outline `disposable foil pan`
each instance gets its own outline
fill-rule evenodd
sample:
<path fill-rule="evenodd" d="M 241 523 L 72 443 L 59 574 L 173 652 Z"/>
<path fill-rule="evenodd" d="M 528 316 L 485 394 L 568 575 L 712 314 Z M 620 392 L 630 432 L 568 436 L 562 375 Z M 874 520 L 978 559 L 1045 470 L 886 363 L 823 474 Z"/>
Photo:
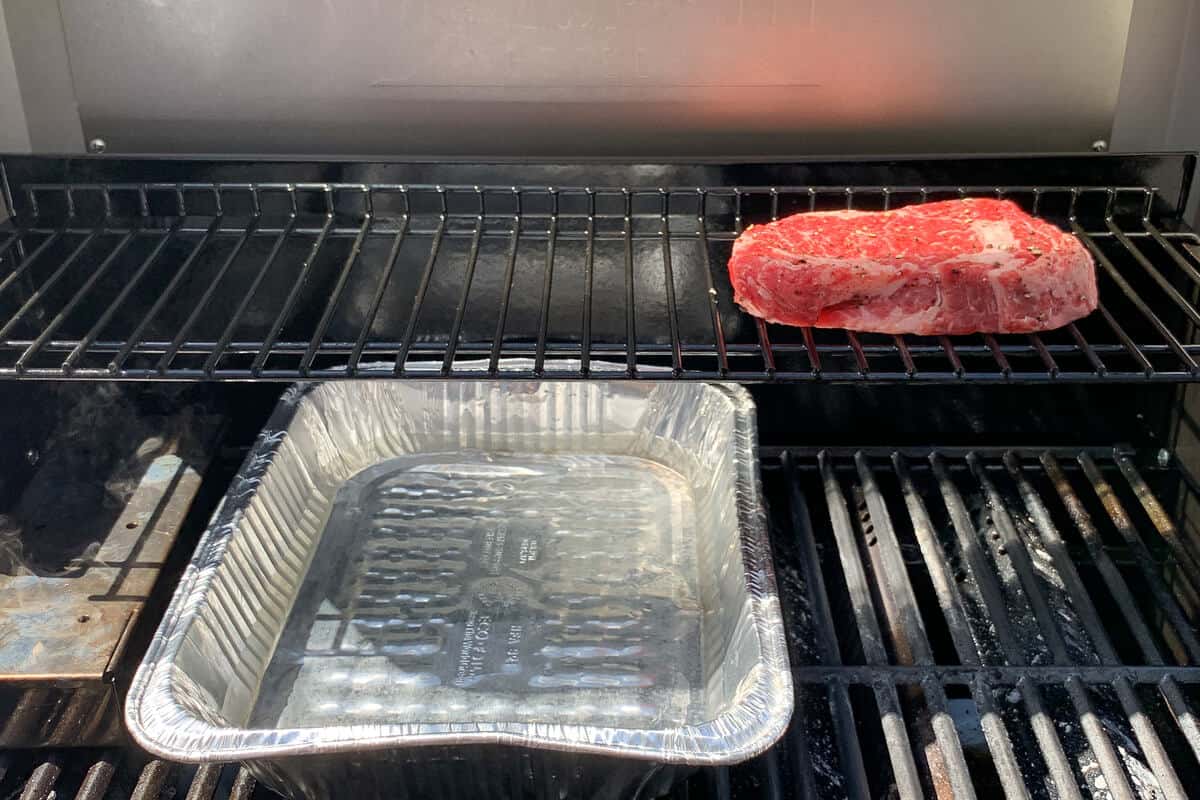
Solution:
<path fill-rule="evenodd" d="M 692 766 L 734 763 L 758 754 L 777 740 L 791 718 L 792 688 L 758 485 L 753 402 L 742 387 L 665 382 L 364 381 L 297 385 L 286 392 L 208 528 L 130 690 L 125 719 L 136 740 L 153 754 L 184 762 L 245 761 L 265 783 L 296 797 L 489 795 L 500 786 L 517 795 L 652 796 Z"/>

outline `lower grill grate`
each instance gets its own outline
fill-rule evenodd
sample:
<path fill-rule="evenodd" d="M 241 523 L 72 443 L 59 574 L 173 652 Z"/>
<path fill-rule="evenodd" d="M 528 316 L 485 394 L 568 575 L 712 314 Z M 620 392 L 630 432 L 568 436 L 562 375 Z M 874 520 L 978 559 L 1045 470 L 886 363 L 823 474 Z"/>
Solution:
<path fill-rule="evenodd" d="M 690 798 L 1186 798 L 1186 787 L 1200 785 L 1200 645 L 1195 626 L 1200 595 L 1200 489 L 1168 461 L 1111 449 L 955 450 L 763 450 L 763 486 L 771 515 L 777 571 L 796 680 L 796 714 L 789 733 L 773 750 L 741 766 L 698 772 L 672 796 Z M 273 798 L 236 766 L 185 768 L 126 753 L 8 754 L 0 797 Z"/>
<path fill-rule="evenodd" d="M 24 800 L 157 800 L 252 800 L 270 800 L 278 796 L 259 787 L 245 769 L 229 765 L 182 766 L 148 758 L 131 749 L 124 751 L 58 751 L 47 753 L 32 751 L 6 753 L 0 764 L 0 797 Z"/>
<path fill-rule="evenodd" d="M 797 796 L 903 797 L 1180 798 L 1196 783 L 1200 736 L 1193 710 L 1200 652 L 1194 627 L 1197 580 L 1193 515 L 1197 494 L 1176 472 L 1140 465 L 1134 454 L 1111 450 L 1083 451 L 807 452 L 794 449 L 764 462 L 777 530 L 775 546 L 797 680 L 797 721 L 779 757 L 791 759 Z"/>

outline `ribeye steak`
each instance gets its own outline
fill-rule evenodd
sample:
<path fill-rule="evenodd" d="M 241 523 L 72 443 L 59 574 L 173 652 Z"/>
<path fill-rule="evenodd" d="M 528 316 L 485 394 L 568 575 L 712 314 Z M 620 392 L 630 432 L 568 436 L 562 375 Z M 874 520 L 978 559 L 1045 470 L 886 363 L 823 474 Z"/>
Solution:
<path fill-rule="evenodd" d="M 799 213 L 764 225 L 750 226 L 736 239 L 728 266 L 736 302 L 749 313 L 775 323 L 900 334 L 940 335 L 980 332 L 1025 333 L 1056 328 L 1089 314 L 1098 304 L 1094 263 L 1081 241 L 1050 223 L 1027 214 L 1010 200 L 962 199 L 907 206 L 890 211 L 842 211 Z"/>

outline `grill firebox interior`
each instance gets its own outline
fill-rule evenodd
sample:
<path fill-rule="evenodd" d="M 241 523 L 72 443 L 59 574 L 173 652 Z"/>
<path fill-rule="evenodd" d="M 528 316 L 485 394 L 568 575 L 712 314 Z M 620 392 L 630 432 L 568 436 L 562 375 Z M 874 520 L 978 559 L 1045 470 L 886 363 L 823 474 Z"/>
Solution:
<path fill-rule="evenodd" d="M 1193 476 L 1188 393 L 1174 385 L 1197 379 L 1200 267 L 1196 236 L 1176 222 L 1188 157 L 1095 158 L 668 167 L 637 175 L 597 167 L 307 164 L 3 159 L 13 218 L 0 225 L 0 379 L 224 380 L 468 375 L 464 361 L 526 356 L 536 368 L 495 377 L 530 377 L 559 356 L 583 360 L 571 378 L 714 379 L 820 385 L 757 386 L 763 484 L 797 690 L 794 724 L 776 748 L 744 765 L 698 772 L 672 795 L 678 798 L 925 797 L 1184 797 L 1200 780 L 1200 640 L 1200 486 Z M 723 268 L 731 241 L 743 225 L 810 207 L 877 207 L 957 195 L 1005 195 L 1075 231 L 1096 253 L 1103 309 L 1075 326 L 1034 337 L 979 336 L 931 340 L 761 326 L 732 306 Z M 193 768 L 149 760 L 132 748 L 0 753 L 0 797 L 268 797 L 238 766 Z M 194 511 L 204 520 L 275 399 L 280 388 L 220 385 L 233 424 L 214 486 Z M 18 403 L 25 385 L 0 385 Z"/>
<path fill-rule="evenodd" d="M 1145 452 L 1121 448 L 977 449 L 953 447 L 850 450 L 766 449 L 761 462 L 773 526 L 773 542 L 797 686 L 797 712 L 790 731 L 776 748 L 745 765 L 697 773 L 674 797 L 881 797 L 897 786 L 903 797 L 1091 797 L 1107 785 L 1116 797 L 1182 797 L 1200 776 L 1200 733 L 1194 713 L 1200 698 L 1200 645 L 1195 636 L 1197 576 L 1195 565 L 1200 488 L 1175 466 L 1146 461 Z M 30 776 L 39 758 L 12 758 L 9 779 L 46 780 L 46 770 L 55 770 L 61 796 L 74 790 L 76 754 L 58 754 Z M 195 769 L 152 763 L 147 798 L 192 777 Z M 220 771 L 202 767 L 198 780 L 208 788 Z M 134 780 L 127 765 L 117 779 Z"/>

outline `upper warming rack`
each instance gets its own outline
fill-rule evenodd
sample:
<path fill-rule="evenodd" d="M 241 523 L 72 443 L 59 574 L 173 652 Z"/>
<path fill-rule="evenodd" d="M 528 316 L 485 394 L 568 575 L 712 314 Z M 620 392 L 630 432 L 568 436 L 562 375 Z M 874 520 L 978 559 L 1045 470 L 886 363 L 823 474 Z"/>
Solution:
<path fill-rule="evenodd" d="M 698 379 L 885 382 L 1190 381 L 1200 376 L 1200 239 L 1179 222 L 1194 161 L 1192 156 L 1088 157 L 740 165 L 504 165 L 0 158 L 0 177 L 11 218 L 0 224 L 0 378 L 271 379 L 425 376 Z M 1096 259 L 1101 308 L 1075 325 L 1037 335 L 895 336 L 765 325 L 734 306 L 725 267 L 733 241 L 746 226 L 800 211 L 837 208 L 879 209 L 958 196 L 1002 196 L 1078 235 Z"/>

